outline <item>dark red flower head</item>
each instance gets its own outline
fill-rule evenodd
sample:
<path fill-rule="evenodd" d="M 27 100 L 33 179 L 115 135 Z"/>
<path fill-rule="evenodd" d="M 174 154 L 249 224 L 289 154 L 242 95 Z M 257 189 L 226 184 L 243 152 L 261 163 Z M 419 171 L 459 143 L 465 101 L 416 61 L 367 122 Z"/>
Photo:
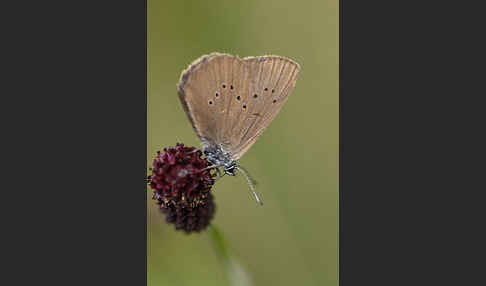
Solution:
<path fill-rule="evenodd" d="M 148 178 L 148 183 L 153 191 L 153 199 L 157 201 L 163 213 L 165 214 L 167 223 L 174 224 L 177 230 L 183 230 L 187 233 L 198 232 L 206 228 L 212 219 L 214 214 L 215 207 L 210 190 L 214 183 L 215 174 L 211 173 L 211 169 L 206 169 L 210 164 L 202 157 L 202 152 L 194 147 L 187 147 L 177 142 L 175 148 L 170 147 L 165 149 L 163 153 L 158 152 L 151 169 L 151 174 Z"/>
<path fill-rule="evenodd" d="M 215 205 L 213 201 L 213 196 L 209 193 L 206 198 L 203 204 L 193 207 L 184 207 L 173 205 L 164 205 L 160 200 L 159 202 L 161 211 L 165 214 L 166 218 L 166 222 L 170 224 L 174 224 L 176 230 L 182 230 L 188 233 L 195 232 L 199 232 L 205 229 L 210 223 L 214 215 L 215 209 Z"/>
<path fill-rule="evenodd" d="M 152 174 L 148 177 L 150 187 L 154 190 L 153 199 L 160 201 L 164 206 L 171 205 L 186 207 L 194 207 L 203 204 L 214 182 L 213 178 L 216 174 L 212 174 L 210 169 L 204 169 L 210 165 L 205 159 L 201 158 L 202 152 L 194 147 L 187 147 L 183 144 L 177 143 L 175 148 L 165 148 L 163 153 L 158 153 L 153 163 Z"/>

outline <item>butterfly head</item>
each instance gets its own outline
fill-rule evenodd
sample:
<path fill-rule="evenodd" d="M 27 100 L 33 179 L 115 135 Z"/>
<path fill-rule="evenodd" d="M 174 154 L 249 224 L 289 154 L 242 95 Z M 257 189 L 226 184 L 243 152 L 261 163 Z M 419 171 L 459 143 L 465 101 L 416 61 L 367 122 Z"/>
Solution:
<path fill-rule="evenodd" d="M 226 175 L 236 176 L 236 171 L 239 170 L 243 175 L 245 177 L 256 200 L 260 205 L 263 205 L 262 201 L 257 193 L 255 189 L 256 182 L 252 179 L 247 171 L 243 167 L 238 165 L 237 161 L 232 158 L 230 153 L 224 151 L 220 146 L 215 144 L 211 144 L 206 140 L 202 140 L 202 149 L 207 161 L 212 165 L 216 167 L 223 167 Z"/>
<path fill-rule="evenodd" d="M 236 176 L 236 171 L 238 168 L 237 162 L 236 161 L 232 161 L 227 165 L 224 166 L 223 165 L 225 174 L 232 176 Z"/>

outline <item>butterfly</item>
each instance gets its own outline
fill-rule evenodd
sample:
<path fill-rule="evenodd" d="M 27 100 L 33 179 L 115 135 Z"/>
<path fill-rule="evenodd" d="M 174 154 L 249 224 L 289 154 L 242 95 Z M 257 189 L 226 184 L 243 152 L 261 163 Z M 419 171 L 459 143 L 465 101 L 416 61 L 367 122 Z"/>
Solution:
<path fill-rule="evenodd" d="M 275 55 L 242 58 L 224 53 L 212 53 L 200 57 L 191 64 L 181 74 L 177 89 L 182 106 L 195 132 L 201 141 L 202 149 L 207 161 L 220 173 L 219 167 L 224 169 L 224 174 L 235 176 L 238 169 L 244 175 L 257 202 L 263 204 L 255 189 L 255 184 L 245 169 L 238 164 L 238 160 L 246 153 L 277 115 L 293 90 L 295 86 L 300 67 L 294 60 Z"/>

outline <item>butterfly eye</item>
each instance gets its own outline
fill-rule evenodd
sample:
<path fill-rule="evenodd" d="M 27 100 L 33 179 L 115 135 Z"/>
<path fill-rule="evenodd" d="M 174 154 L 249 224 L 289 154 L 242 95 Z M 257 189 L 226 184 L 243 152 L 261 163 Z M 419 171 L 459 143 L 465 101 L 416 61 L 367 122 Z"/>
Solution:
<path fill-rule="evenodd" d="M 210 106 L 212 104 L 214 103 L 211 101 L 209 101 Z"/>
<path fill-rule="evenodd" d="M 268 91 L 268 88 L 264 88 L 264 91 Z"/>
<path fill-rule="evenodd" d="M 256 94 L 255 93 L 253 97 L 256 98 L 259 96 Z"/>
<path fill-rule="evenodd" d="M 219 95 L 218 91 L 217 93 L 216 91 L 215 96 L 218 97 Z"/>
<path fill-rule="evenodd" d="M 276 91 L 273 89 L 270 91 L 273 93 Z"/>
<path fill-rule="evenodd" d="M 276 103 L 277 100 L 275 99 L 274 98 L 273 103 Z"/>
<path fill-rule="evenodd" d="M 244 110 L 245 108 L 246 110 L 246 105 L 245 104 L 242 106 Z"/>
<path fill-rule="evenodd" d="M 233 86 L 231 85 L 230 84 L 230 89 L 233 90 Z"/>
<path fill-rule="evenodd" d="M 226 85 L 224 84 L 221 86 L 224 88 L 226 88 Z"/>
<path fill-rule="evenodd" d="M 242 98 L 239 96 L 236 97 L 238 101 L 239 100 Z"/>

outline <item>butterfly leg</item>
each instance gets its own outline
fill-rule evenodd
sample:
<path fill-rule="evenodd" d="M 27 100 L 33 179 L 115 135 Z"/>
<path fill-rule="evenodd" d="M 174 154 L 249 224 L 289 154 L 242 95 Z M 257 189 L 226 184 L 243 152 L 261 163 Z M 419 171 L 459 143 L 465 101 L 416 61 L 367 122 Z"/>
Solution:
<path fill-rule="evenodd" d="M 200 170 L 203 171 L 210 169 L 214 169 L 213 168 L 217 169 L 218 174 L 220 172 L 219 169 L 220 166 L 216 165 L 211 165 L 207 167 L 206 167 Z"/>
<path fill-rule="evenodd" d="M 220 169 L 218 169 L 222 166 L 216 165 L 212 165 L 210 166 L 209 166 L 201 170 L 202 171 L 210 169 L 215 169 L 218 174 L 218 176 L 215 180 L 215 182 L 219 180 L 219 179 L 225 175 L 225 173 L 222 173 Z"/>
<path fill-rule="evenodd" d="M 226 174 L 224 173 L 222 173 L 219 168 L 216 168 L 216 170 L 218 174 L 218 175 L 215 180 L 214 182 L 216 183 L 220 179 Z"/>

